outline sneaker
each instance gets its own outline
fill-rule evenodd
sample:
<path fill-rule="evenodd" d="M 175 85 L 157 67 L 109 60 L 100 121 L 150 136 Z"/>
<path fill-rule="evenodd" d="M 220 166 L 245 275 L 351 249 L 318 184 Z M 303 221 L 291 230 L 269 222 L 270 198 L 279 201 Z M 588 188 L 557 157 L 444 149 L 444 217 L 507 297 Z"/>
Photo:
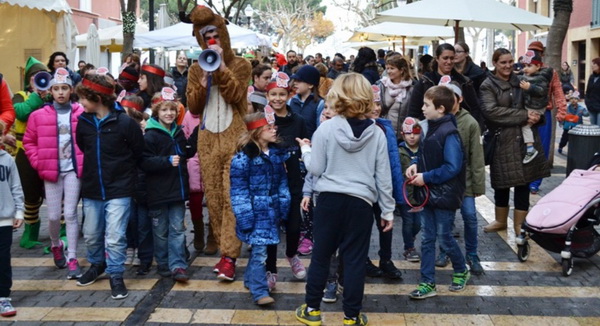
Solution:
<path fill-rule="evenodd" d="M 218 274 L 221 267 L 225 260 L 225 256 L 222 256 L 219 262 L 214 266 L 213 271 L 213 272 Z"/>
<path fill-rule="evenodd" d="M 361 325 L 365 326 L 368 325 L 368 319 L 365 314 L 361 314 L 357 317 L 353 318 L 344 317 L 343 324 L 344 325 Z"/>
<path fill-rule="evenodd" d="M 344 287 L 339 281 L 341 280 L 338 280 L 337 289 L 337 294 L 343 296 L 344 292 Z"/>
<path fill-rule="evenodd" d="M 470 272 L 474 275 L 480 275 L 484 273 L 484 270 L 480 263 L 480 260 L 477 254 L 468 254 L 466 257 L 466 261 L 469 266 Z"/>
<path fill-rule="evenodd" d="M 522 162 L 524 163 L 522 164 L 526 164 L 530 163 L 538 154 L 538 152 L 534 147 L 533 151 L 529 152 L 527 152 Z"/>
<path fill-rule="evenodd" d="M 436 296 L 437 294 L 436 289 L 436 285 L 431 283 L 420 283 L 417 287 L 417 289 L 413 291 L 408 296 L 412 299 L 418 299 L 418 300 Z"/>
<path fill-rule="evenodd" d="M 134 256 L 132 263 L 132 266 L 140 266 L 141 264 L 141 262 L 138 256 L 138 252 L 136 248 Z"/>
<path fill-rule="evenodd" d="M 366 264 L 366 275 L 369 277 L 380 277 L 384 274 L 383 273 L 380 268 L 376 266 L 369 260 L 368 260 Z"/>
<path fill-rule="evenodd" d="M 402 279 L 402 272 L 396 268 L 392 261 L 391 260 L 387 260 L 385 261 L 380 261 L 379 268 L 382 272 L 383 276 L 389 279 L 393 279 L 400 280 Z"/>
<path fill-rule="evenodd" d="M 111 297 L 114 299 L 123 299 L 127 297 L 128 295 L 128 291 L 125 285 L 124 281 L 122 277 L 111 277 L 110 280 L 111 293 Z"/>
<path fill-rule="evenodd" d="M 415 248 L 410 248 L 406 250 L 405 250 L 403 254 L 403 255 L 407 261 L 412 262 L 419 262 L 420 260 L 420 256 L 416 250 Z"/>
<path fill-rule="evenodd" d="M 266 275 L 266 277 L 268 285 L 269 292 L 270 292 L 276 289 L 276 284 L 278 275 L 275 273 L 267 272 Z"/>
<path fill-rule="evenodd" d="M 77 284 L 79 286 L 87 286 L 93 284 L 104 272 L 106 268 L 105 264 L 98 265 L 92 264 L 88 270 L 78 279 Z"/>
<path fill-rule="evenodd" d="M 219 272 L 217 278 L 222 281 L 234 281 L 235 279 L 235 267 L 236 261 L 233 259 L 228 257 L 224 257 L 224 260 L 222 264 L 219 269 Z"/>
<path fill-rule="evenodd" d="M 436 259 L 435 262 L 435 266 L 440 267 L 446 267 L 449 263 L 449 258 L 444 252 L 440 252 L 440 253 Z"/>
<path fill-rule="evenodd" d="M 304 238 L 301 242 L 298 248 L 298 254 L 302 256 L 310 255 L 312 252 L 313 247 L 313 243 L 310 239 Z"/>
<path fill-rule="evenodd" d="M 328 281 L 325 288 L 324 293 L 322 300 L 323 302 L 330 303 L 335 303 L 337 300 L 337 293 L 338 287 L 337 282 L 333 281 Z"/>
<path fill-rule="evenodd" d="M 297 320 L 306 325 L 313 326 L 320 326 L 322 323 L 321 314 L 321 310 L 315 310 L 308 312 L 308 308 L 305 303 L 296 309 L 295 315 Z"/>
<path fill-rule="evenodd" d="M 0 297 L 0 315 L 3 317 L 11 317 L 16 315 L 17 313 L 16 309 L 12 306 L 11 302 L 11 298 L 6 297 L 2 297 L 1 299 Z"/>
<path fill-rule="evenodd" d="M 296 279 L 304 279 L 306 276 L 306 270 L 302 262 L 296 254 L 295 256 L 291 258 L 287 258 L 288 261 L 291 267 L 292 271 L 293 274 Z"/>
<path fill-rule="evenodd" d="M 68 270 L 67 279 L 69 280 L 74 279 L 78 279 L 82 276 L 82 272 L 77 260 L 73 258 L 69 260 L 68 265 Z"/>
<path fill-rule="evenodd" d="M 467 282 L 468 281 L 470 277 L 470 273 L 468 269 L 461 273 L 453 273 L 453 276 L 452 283 L 449 287 L 449 290 L 455 292 L 462 291 L 466 288 Z"/>
<path fill-rule="evenodd" d="M 531 187 L 530 188 L 530 193 L 534 195 L 538 194 L 539 190 L 540 189 L 534 186 L 533 186 Z"/>
<path fill-rule="evenodd" d="M 157 266 L 157 272 L 160 276 L 165 277 L 171 277 L 172 275 L 172 274 L 168 266 L 169 265 L 162 265 L 162 264 Z"/>
<path fill-rule="evenodd" d="M 136 275 L 142 276 L 148 274 L 151 268 L 152 263 L 140 263 L 140 264 L 137 270 Z"/>
<path fill-rule="evenodd" d="M 181 282 L 186 283 L 189 279 L 186 269 L 182 268 L 176 268 L 172 273 L 174 281 Z"/>
<path fill-rule="evenodd" d="M 56 267 L 61 269 L 66 267 L 67 265 L 67 260 L 64 251 L 64 244 L 62 240 L 59 240 L 60 244 L 59 246 L 55 247 L 51 247 L 51 251 L 53 255 L 54 262 L 56 266 Z"/>
<path fill-rule="evenodd" d="M 135 249 L 133 248 L 127 248 L 126 253 L 126 259 L 124 264 L 127 265 L 131 265 L 133 261 L 135 254 Z"/>
<path fill-rule="evenodd" d="M 256 304 L 260 306 L 264 306 L 266 305 L 273 304 L 275 301 L 272 297 L 268 296 L 260 298 L 256 302 Z"/>

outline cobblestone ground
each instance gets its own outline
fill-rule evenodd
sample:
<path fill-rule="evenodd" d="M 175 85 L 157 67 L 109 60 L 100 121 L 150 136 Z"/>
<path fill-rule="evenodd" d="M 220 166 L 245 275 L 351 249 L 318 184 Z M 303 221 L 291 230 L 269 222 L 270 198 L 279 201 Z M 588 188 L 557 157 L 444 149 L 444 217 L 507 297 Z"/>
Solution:
<path fill-rule="evenodd" d="M 402 261 L 401 223 L 397 222 L 394 232 L 393 259 L 404 275 L 402 282 L 376 278 L 367 278 L 363 311 L 369 315 L 371 325 L 600 325 L 600 257 L 594 256 L 590 259 L 576 259 L 573 275 L 566 277 L 561 276 L 560 255 L 547 253 L 532 242 L 532 251 L 529 260 L 523 264 L 516 259 L 513 231 L 485 235 L 482 228 L 494 219 L 492 191 L 488 192 L 477 200 L 479 227 L 479 247 L 482 264 L 486 271 L 484 275 L 472 277 L 466 290 L 458 293 L 450 293 L 445 285 L 451 281 L 450 267 L 437 270 L 438 297 L 416 302 L 409 300 L 407 294 L 413 290 L 419 279 L 419 264 Z M 212 268 L 219 258 L 215 256 L 196 255 L 191 244 L 193 233 L 187 237 L 192 259 L 189 271 L 191 279 L 187 285 L 180 285 L 169 279 L 158 276 L 154 270 L 145 277 L 135 276 L 133 267 L 128 268 L 125 276 L 130 295 L 124 300 L 111 300 L 108 280 L 101 280 L 90 286 L 82 288 L 65 279 L 66 271 L 55 269 L 50 255 L 44 254 L 42 247 L 26 250 L 17 246 L 22 230 L 14 232 L 13 247 L 13 303 L 18 310 L 18 317 L 0 319 L 1 324 L 30 325 L 134 325 L 199 324 L 222 325 L 240 324 L 249 325 L 296 325 L 293 310 L 303 302 L 304 282 L 295 280 L 285 259 L 279 259 L 279 282 L 273 296 L 277 302 L 266 310 L 256 306 L 241 281 L 248 255 L 245 249 L 238 264 L 236 281 L 232 283 L 217 283 Z M 565 176 L 566 156 L 556 155 L 552 176 L 543 182 L 539 195 L 531 196 L 532 204 L 561 183 Z M 340 324 L 343 315 L 341 300 L 336 303 L 322 305 L 325 325 Z M 377 260 L 378 240 L 376 230 L 372 235 L 370 257 Z M 46 246 L 49 242 L 47 229 L 44 222 L 40 238 Z M 84 258 L 84 241 L 80 238 L 79 255 Z M 458 216 L 456 226 L 462 232 L 461 220 Z M 304 264 L 309 265 L 310 257 L 304 257 Z M 463 249 L 464 245 L 462 235 L 458 240 Z M 82 258 L 84 267 L 89 264 Z M 282 247 L 279 256 L 284 257 Z"/>

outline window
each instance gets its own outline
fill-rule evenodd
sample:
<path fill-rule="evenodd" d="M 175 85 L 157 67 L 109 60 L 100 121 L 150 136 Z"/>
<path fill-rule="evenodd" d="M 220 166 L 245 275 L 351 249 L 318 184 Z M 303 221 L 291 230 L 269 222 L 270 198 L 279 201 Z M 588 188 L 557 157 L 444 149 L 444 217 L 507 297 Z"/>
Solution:
<path fill-rule="evenodd" d="M 79 0 L 79 9 L 83 11 L 92 12 L 92 0 Z"/>
<path fill-rule="evenodd" d="M 600 26 L 600 0 L 593 0 L 592 11 L 592 15 L 590 24 L 591 28 L 599 28 Z"/>

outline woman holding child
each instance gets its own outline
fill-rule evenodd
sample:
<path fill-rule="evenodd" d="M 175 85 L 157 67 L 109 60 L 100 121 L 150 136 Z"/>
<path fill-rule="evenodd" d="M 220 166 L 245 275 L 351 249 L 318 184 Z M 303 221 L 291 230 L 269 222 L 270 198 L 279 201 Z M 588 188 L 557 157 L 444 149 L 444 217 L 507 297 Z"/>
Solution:
<path fill-rule="evenodd" d="M 544 155 L 539 155 L 529 164 L 524 165 L 522 161 L 526 151 L 521 132 L 521 127 L 529 123 L 534 125 L 534 146 L 538 151 L 542 150 L 540 139 L 535 126 L 543 122 L 538 115 L 532 113 L 524 108 L 522 93 L 517 76 L 513 72 L 513 56 L 507 49 L 501 48 L 495 51 L 492 58 L 495 69 L 481 85 L 481 98 L 482 112 L 489 130 L 496 137 L 493 158 L 490 165 L 490 171 L 491 183 L 494 190 L 495 208 L 495 221 L 484 228 L 484 232 L 496 232 L 507 229 L 507 219 L 509 211 L 509 202 L 510 188 L 514 187 L 514 229 L 516 234 L 520 234 L 520 228 L 527 214 L 529 207 L 529 182 L 550 176 L 549 166 Z"/>

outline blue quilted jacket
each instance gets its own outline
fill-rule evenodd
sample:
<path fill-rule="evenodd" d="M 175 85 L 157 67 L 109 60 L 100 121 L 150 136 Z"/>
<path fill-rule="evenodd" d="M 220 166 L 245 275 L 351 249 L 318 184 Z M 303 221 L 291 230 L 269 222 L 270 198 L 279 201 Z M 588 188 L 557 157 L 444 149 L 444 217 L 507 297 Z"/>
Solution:
<path fill-rule="evenodd" d="M 286 219 L 290 206 L 290 195 L 284 162 L 288 159 L 289 155 L 284 149 L 269 147 L 269 155 L 262 153 L 255 144 L 250 143 L 234 156 L 231 163 L 230 183 L 231 182 L 230 192 L 232 208 L 236 218 L 236 234 L 241 241 L 253 245 L 270 245 L 279 243 L 279 223 L 281 219 Z"/>

